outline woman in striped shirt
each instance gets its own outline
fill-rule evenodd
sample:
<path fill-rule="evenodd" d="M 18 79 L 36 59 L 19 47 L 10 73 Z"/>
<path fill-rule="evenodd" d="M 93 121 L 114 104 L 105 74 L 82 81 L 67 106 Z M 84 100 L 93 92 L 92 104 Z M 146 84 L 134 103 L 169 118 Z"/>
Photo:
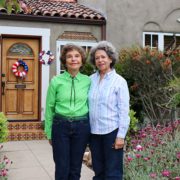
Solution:
<path fill-rule="evenodd" d="M 129 92 L 126 80 L 122 76 L 118 75 L 113 67 L 116 61 L 116 54 L 115 49 L 112 44 L 106 41 L 100 41 L 96 46 L 91 49 L 90 54 L 90 60 L 92 64 L 96 66 L 97 70 L 95 74 L 91 75 L 91 85 L 89 93 L 89 108 L 91 131 L 91 138 L 90 145 L 92 156 L 92 161 L 93 169 L 95 173 L 93 180 L 119 180 L 123 179 L 123 153 L 124 139 L 126 135 L 129 125 L 130 120 L 129 115 Z"/>

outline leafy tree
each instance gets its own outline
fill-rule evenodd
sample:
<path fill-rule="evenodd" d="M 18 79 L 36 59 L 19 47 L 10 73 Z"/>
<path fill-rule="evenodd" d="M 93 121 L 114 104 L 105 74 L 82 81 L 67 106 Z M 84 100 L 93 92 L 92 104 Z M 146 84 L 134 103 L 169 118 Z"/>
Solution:
<path fill-rule="evenodd" d="M 8 14 L 11 14 L 14 9 L 17 14 L 20 10 L 20 5 L 18 0 L 0 0 L 0 7 L 3 7 L 7 9 Z"/>

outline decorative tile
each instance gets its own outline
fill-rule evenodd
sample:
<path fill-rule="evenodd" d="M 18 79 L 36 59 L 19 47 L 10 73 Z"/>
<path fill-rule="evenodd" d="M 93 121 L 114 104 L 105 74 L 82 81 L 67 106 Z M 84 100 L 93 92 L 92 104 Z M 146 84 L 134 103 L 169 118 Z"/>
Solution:
<path fill-rule="evenodd" d="M 58 39 L 74 40 L 78 40 L 89 41 L 93 42 L 91 41 L 97 42 L 97 39 L 91 34 L 93 33 L 87 32 L 79 32 L 69 31 L 65 31 L 63 34 L 58 37 Z"/>
<path fill-rule="evenodd" d="M 43 125 L 42 122 L 9 122 L 9 123 L 8 127 L 9 131 L 8 141 L 13 141 L 30 140 L 39 140 L 46 139 L 43 129 Z"/>

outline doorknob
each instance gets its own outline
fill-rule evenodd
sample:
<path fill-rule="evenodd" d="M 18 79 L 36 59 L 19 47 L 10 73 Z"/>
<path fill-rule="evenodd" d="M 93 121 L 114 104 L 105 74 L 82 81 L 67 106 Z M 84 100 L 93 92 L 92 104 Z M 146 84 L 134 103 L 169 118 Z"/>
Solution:
<path fill-rule="evenodd" d="M 2 95 L 6 94 L 5 93 L 4 91 L 5 87 L 5 82 L 3 81 L 1 82 L 2 90 Z"/>

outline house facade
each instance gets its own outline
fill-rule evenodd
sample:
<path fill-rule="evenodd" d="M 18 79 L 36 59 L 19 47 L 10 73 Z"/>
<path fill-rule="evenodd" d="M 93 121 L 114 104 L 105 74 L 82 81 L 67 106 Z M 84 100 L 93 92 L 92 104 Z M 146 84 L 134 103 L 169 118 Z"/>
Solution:
<path fill-rule="evenodd" d="M 2 8 L 0 10 L 0 51 L 1 49 L 0 58 L 0 62 L 1 66 L 0 71 L 1 76 L 0 77 L 1 84 L 0 95 L 0 111 L 4 112 L 9 121 L 42 121 L 44 117 L 46 94 L 49 81 L 53 76 L 60 73 L 61 69 L 59 58 L 61 50 L 64 44 L 75 42 L 75 43 L 80 45 L 87 51 L 99 40 L 105 39 L 105 27 L 106 21 L 103 15 L 97 11 L 80 4 L 75 1 L 67 1 L 65 0 L 61 1 L 53 0 L 55 1 L 41 0 L 24 0 L 19 2 L 23 11 L 17 14 L 13 12 L 8 16 L 6 9 Z M 21 72 L 26 70 L 21 64 L 16 67 L 16 63 L 21 59 L 27 66 L 28 70 L 24 76 L 21 77 L 13 71 Z M 51 52 L 52 64 L 47 64 L 50 57 L 47 53 L 49 51 Z M 42 56 L 40 52 L 45 52 Z M 39 62 L 43 59 L 44 63 Z"/>
<path fill-rule="evenodd" d="M 82 46 L 87 51 L 99 41 L 105 39 L 112 42 L 116 47 L 118 51 L 121 48 L 130 46 L 136 44 L 144 46 L 146 45 L 163 50 L 175 39 L 176 46 L 180 45 L 180 0 L 165 0 L 151 1 L 145 0 L 140 2 L 137 0 L 128 0 L 124 1 L 116 0 L 111 1 L 107 0 L 93 0 L 20 0 L 21 12 L 17 14 L 13 11 L 9 16 L 6 9 L 0 7 L 0 81 L 1 85 L 0 92 L 0 111 L 4 112 L 10 122 L 36 122 L 43 121 L 44 117 L 46 94 L 50 79 L 55 75 L 61 73 L 61 64 L 59 60 L 61 49 L 65 44 L 73 42 Z M 26 76 L 20 77 L 16 76 L 13 71 L 13 67 L 19 59 L 27 65 L 28 69 Z M 49 50 L 54 56 L 51 65 L 47 64 L 50 56 L 46 54 Z M 18 71 L 22 71 L 26 68 L 17 66 Z M 39 54 L 45 52 L 43 58 Z M 44 64 L 39 61 L 43 59 Z"/>
<path fill-rule="evenodd" d="M 111 1 L 107 0 L 102 0 L 97 2 L 96 0 L 79 0 L 78 2 L 87 6 L 95 9 L 99 11 L 104 15 L 107 20 L 106 29 L 106 39 L 111 42 L 115 45 L 117 49 L 130 46 L 134 44 L 145 45 L 149 45 L 152 47 L 158 46 L 161 51 L 169 44 L 173 38 L 173 34 L 177 37 L 176 40 L 177 45 L 180 45 L 180 0 L 170 0 L 172 1 L 164 0 L 152 0 L 150 1 L 146 0 L 142 1 L 136 0 L 115 0 Z"/>

